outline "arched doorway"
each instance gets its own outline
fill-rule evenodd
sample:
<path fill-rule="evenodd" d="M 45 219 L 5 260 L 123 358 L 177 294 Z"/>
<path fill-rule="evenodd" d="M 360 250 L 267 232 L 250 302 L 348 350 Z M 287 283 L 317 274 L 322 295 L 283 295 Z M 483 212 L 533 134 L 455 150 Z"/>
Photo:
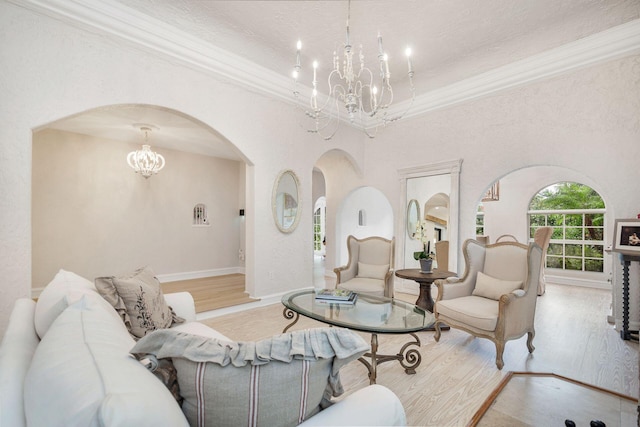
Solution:
<path fill-rule="evenodd" d="M 217 275 L 244 271 L 245 223 L 239 211 L 246 207 L 246 174 L 250 163 L 231 143 L 206 124 L 179 111 L 152 105 L 128 104 L 96 108 L 42 126 L 33 133 L 32 204 L 32 287 L 36 291 L 47 283 L 61 267 L 91 279 L 103 275 L 115 275 L 148 265 L 159 275 L 174 280 L 193 278 L 195 274 Z M 126 162 L 127 154 L 138 149 L 144 141 L 139 129 L 143 123 L 151 126 L 153 130 L 147 142 L 166 159 L 166 165 L 158 174 L 146 179 L 134 172 Z M 193 217 L 195 212 L 206 212 L 206 219 Z"/>

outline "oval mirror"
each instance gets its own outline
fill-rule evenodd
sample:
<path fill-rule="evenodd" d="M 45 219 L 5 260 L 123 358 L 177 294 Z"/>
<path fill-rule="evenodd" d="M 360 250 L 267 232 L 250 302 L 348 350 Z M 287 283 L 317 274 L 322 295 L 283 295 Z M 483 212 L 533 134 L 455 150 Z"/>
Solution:
<path fill-rule="evenodd" d="M 299 201 L 300 203 L 299 182 L 297 176 L 292 170 L 284 170 L 279 175 L 275 182 L 272 195 L 272 209 L 275 222 L 280 231 L 286 233 L 292 232 L 296 227 L 300 218 L 300 210 Z"/>
<path fill-rule="evenodd" d="M 411 199 L 408 205 L 407 210 L 407 222 L 406 220 L 407 227 L 407 231 L 408 235 L 411 239 L 415 239 L 415 235 L 417 226 L 420 219 L 420 207 L 418 201 L 415 199 Z"/>

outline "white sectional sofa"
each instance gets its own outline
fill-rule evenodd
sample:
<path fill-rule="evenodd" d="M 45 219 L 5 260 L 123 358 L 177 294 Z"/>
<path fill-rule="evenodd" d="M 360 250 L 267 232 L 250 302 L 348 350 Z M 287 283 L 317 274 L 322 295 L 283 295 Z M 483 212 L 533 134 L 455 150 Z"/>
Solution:
<path fill-rule="evenodd" d="M 61 271 L 43 293 L 37 303 L 29 299 L 21 299 L 16 302 L 0 347 L 0 427 L 41 426 L 185 426 L 189 424 L 180 406 L 166 386 L 129 352 L 136 343 L 113 307 L 100 296 L 91 282 L 72 273 Z M 305 426 L 356 425 L 405 425 L 406 419 L 403 407 L 395 394 L 383 386 L 375 385 L 360 389 L 307 419 L 301 425 Z M 171 330 L 231 343 L 230 339 L 215 330 L 195 321 L 195 306 L 190 293 L 165 294 L 166 301 L 185 322 L 173 327 Z M 226 384 L 230 389 L 234 384 Z"/>

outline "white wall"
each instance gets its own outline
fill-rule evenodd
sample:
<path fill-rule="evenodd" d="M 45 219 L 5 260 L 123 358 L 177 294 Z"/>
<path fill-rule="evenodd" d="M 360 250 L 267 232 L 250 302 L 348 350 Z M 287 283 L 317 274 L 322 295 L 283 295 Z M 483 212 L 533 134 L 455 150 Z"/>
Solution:
<path fill-rule="evenodd" d="M 382 192 L 372 187 L 362 187 L 355 190 L 344 199 L 339 209 L 336 217 L 337 229 L 338 253 L 339 265 L 345 265 L 348 261 L 347 236 L 352 235 L 359 239 L 375 236 L 391 239 L 394 235 L 394 219 L 392 206 Z M 359 225 L 359 213 L 362 209 L 365 214 L 366 220 L 363 225 Z"/>
<path fill-rule="evenodd" d="M 489 185 L 510 172 L 534 165 L 558 167 L 565 172 L 552 177 L 558 180 L 584 176 L 583 182 L 597 190 L 604 199 L 609 213 L 608 230 L 612 230 L 615 217 L 635 217 L 639 209 L 635 183 L 640 181 L 640 170 L 635 164 L 640 155 L 640 81 L 637 77 L 637 70 L 640 66 L 640 56 L 632 56 L 588 68 L 524 87 L 520 87 L 462 105 L 437 111 L 390 126 L 374 143 L 367 146 L 365 164 L 385 165 L 367 176 L 368 184 L 380 189 L 393 200 L 397 182 L 396 171 L 401 168 L 458 158 L 463 158 L 460 180 L 460 227 L 459 248 L 464 240 L 475 236 L 475 220 L 477 204 Z M 398 203 L 393 205 L 397 216 L 407 208 Z M 459 268 L 464 260 L 460 257 L 458 263 Z"/>
<path fill-rule="evenodd" d="M 0 25 L 3 29 L 0 59 L 2 95 L 0 101 L 0 239 L 0 334 L 4 331 L 14 301 L 20 297 L 29 297 L 31 292 L 31 171 L 33 130 L 59 119 L 98 107 L 125 104 L 145 104 L 173 109 L 202 122 L 233 143 L 246 160 L 246 273 L 247 289 L 254 297 L 262 297 L 309 285 L 313 277 L 311 177 L 314 164 L 323 153 L 338 147 L 342 150 L 360 152 L 363 140 L 348 128 L 334 141 L 318 144 L 318 140 L 298 125 L 286 126 L 282 123 L 293 123 L 298 113 L 292 106 L 240 88 L 205 73 L 146 52 L 125 42 L 72 27 L 62 22 L 5 2 L 0 2 Z M 302 219 L 295 232 L 284 235 L 275 226 L 271 211 L 271 192 L 279 171 L 292 168 L 301 180 Z"/>
<path fill-rule="evenodd" d="M 492 244 L 500 235 L 507 234 L 513 235 L 521 242 L 527 242 L 529 236 L 528 231 L 527 212 L 532 198 L 541 190 L 550 185 L 563 181 L 578 182 L 591 187 L 598 191 L 598 183 L 593 181 L 590 177 L 572 170 L 551 166 L 535 166 L 518 170 L 500 178 L 500 189 L 498 201 L 483 202 L 485 217 L 485 235 L 489 236 Z M 609 237 L 605 230 L 605 241 L 608 241 Z"/>
<path fill-rule="evenodd" d="M 238 181 L 241 162 L 163 149 L 159 150 L 166 160 L 166 166 L 158 174 L 146 179 L 132 170 L 125 161 L 127 154 L 141 146 L 60 131 L 46 130 L 34 134 L 33 147 L 32 218 L 32 288 L 44 287 L 61 267 L 91 279 L 105 275 L 120 275 L 148 265 L 158 275 L 205 271 L 227 273 L 237 271 L 240 236 L 239 206 L 244 204 Z M 193 208 L 200 203 L 207 207 L 208 226 L 193 226 Z"/>
<path fill-rule="evenodd" d="M 640 101 L 639 56 L 625 57 L 533 84 L 504 91 L 477 100 L 394 123 L 372 141 L 344 125 L 334 140 L 323 142 L 297 125 L 297 111 L 290 105 L 241 88 L 200 71 L 148 53 L 126 42 L 79 29 L 6 2 L 0 2 L 0 24 L 3 29 L 0 56 L 0 195 L 0 332 L 4 330 L 14 300 L 29 295 L 31 287 L 31 152 L 32 130 L 58 119 L 101 106 L 132 103 L 154 105 L 174 109 L 203 122 L 233 143 L 246 159 L 246 277 L 248 290 L 257 298 L 310 284 L 313 276 L 312 233 L 312 169 L 316 165 L 325 175 L 327 196 L 327 236 L 336 235 L 335 217 L 343 198 L 361 185 L 379 189 L 391 203 L 394 217 L 404 215 L 405 205 L 400 203 L 398 169 L 454 159 L 463 158 L 460 180 L 460 241 L 475 235 L 475 210 L 481 194 L 490 183 L 512 171 L 533 165 L 549 165 L 571 169 L 593 179 L 612 212 L 611 218 L 636 216 L 639 207 L 635 183 L 640 182 L 640 171 L 635 164 L 640 155 Z M 291 167 L 300 178 L 302 219 L 295 232 L 284 235 L 276 229 L 271 213 L 271 190 L 280 170 Z M 327 268 L 335 267 L 335 255 L 327 253 Z M 341 150 L 342 156 L 332 157 L 332 150 Z M 394 228 L 394 235 L 405 231 Z"/>

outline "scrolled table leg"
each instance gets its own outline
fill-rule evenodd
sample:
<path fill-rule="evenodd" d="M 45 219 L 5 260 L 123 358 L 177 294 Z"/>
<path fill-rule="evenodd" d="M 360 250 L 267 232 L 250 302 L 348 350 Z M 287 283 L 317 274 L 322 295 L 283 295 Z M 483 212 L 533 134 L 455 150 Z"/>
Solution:
<path fill-rule="evenodd" d="M 408 347 L 416 345 L 419 348 L 421 345 L 419 338 L 416 334 L 412 333 L 410 335 L 414 337 L 415 341 L 409 342 L 403 345 L 398 354 L 399 359 L 399 363 L 404 367 L 406 374 L 416 374 L 416 368 L 420 365 L 422 357 L 418 349 Z"/>
<path fill-rule="evenodd" d="M 283 317 L 288 320 L 293 319 L 295 319 L 283 329 L 283 333 L 284 333 L 295 324 L 296 324 L 299 319 L 300 315 L 296 312 L 286 307 L 285 307 L 283 311 Z"/>

